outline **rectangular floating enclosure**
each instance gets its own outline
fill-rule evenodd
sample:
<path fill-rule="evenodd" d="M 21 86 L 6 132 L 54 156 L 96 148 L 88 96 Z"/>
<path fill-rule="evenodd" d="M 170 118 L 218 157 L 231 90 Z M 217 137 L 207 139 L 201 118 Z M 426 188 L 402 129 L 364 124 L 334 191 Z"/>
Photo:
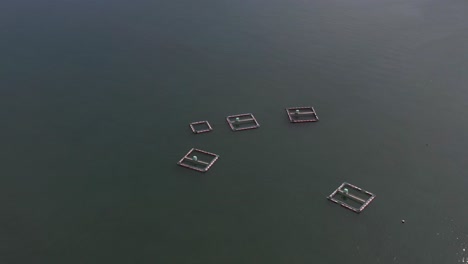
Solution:
<path fill-rule="evenodd" d="M 204 172 L 208 171 L 211 167 L 217 160 L 219 157 L 219 155 L 205 151 L 193 148 L 177 163 L 177 164 L 183 167 L 195 170 L 200 172 Z"/>
<path fill-rule="evenodd" d="M 358 187 L 345 182 L 339 186 L 331 195 L 327 197 L 327 199 L 357 213 L 362 212 L 370 203 L 375 197 L 375 195 Z"/>
<path fill-rule="evenodd" d="M 239 131 L 251 129 L 255 129 L 259 127 L 261 127 L 260 126 L 255 117 L 251 113 L 247 113 L 245 114 L 233 115 L 226 117 L 226 119 L 232 131 Z"/>
<path fill-rule="evenodd" d="M 314 108 L 312 107 L 292 107 L 290 108 L 286 108 L 286 111 L 288 116 L 291 123 L 295 123 L 314 122 L 319 121 L 319 119 Z"/>
<path fill-rule="evenodd" d="M 196 122 L 190 123 L 190 127 L 192 131 L 192 132 L 196 134 L 209 132 L 213 130 L 213 129 L 209 123 L 208 121 L 200 121 Z"/>

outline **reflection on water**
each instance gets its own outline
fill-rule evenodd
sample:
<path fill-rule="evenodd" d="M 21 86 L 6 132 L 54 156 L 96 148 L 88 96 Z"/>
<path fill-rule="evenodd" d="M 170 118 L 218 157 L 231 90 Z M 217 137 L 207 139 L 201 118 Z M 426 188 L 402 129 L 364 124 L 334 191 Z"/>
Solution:
<path fill-rule="evenodd" d="M 378 263 L 467 263 L 468 200 L 466 194 L 468 163 L 468 104 L 467 45 L 468 5 L 467 1 L 413 0 L 321 0 L 307 1 L 253 0 L 155 1 L 151 0 L 51 1 L 4 1 L 0 4 L 2 65 L 0 69 L 1 173 L 0 263 L 315 263 L 373 264 Z M 328 202 L 325 197 L 344 181 L 365 187 L 378 197 L 359 215 Z M 177 166 L 177 161 L 193 147 L 221 155 L 206 174 Z M 313 106 L 320 115 L 319 123 L 291 124 L 284 109 L 291 106 Z M 232 132 L 225 118 L 231 114 L 252 112 L 262 126 L 248 131 Z M 197 120 L 208 120 L 215 130 L 202 135 L 194 135 L 187 125 Z M 196 154 L 200 161 L 212 160 Z"/>

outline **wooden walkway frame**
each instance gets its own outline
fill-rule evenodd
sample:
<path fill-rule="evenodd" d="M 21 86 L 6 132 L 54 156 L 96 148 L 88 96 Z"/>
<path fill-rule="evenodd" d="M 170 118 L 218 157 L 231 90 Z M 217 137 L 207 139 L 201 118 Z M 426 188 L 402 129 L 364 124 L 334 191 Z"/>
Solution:
<path fill-rule="evenodd" d="M 327 197 L 327 199 L 344 207 L 356 213 L 359 213 L 363 211 L 373 200 L 376 196 L 375 194 L 371 193 L 360 188 L 354 185 L 344 182 L 331 194 Z M 347 194 L 343 191 L 343 187 L 345 187 L 346 186 L 356 190 L 364 193 L 370 196 L 367 200 L 365 200 L 349 193 Z M 346 197 L 355 201 L 361 204 L 362 205 L 358 208 L 352 206 L 343 201 L 338 200 L 333 197 L 338 194 L 339 195 L 347 196 Z"/>
<path fill-rule="evenodd" d="M 312 107 L 289 107 L 291 108 L 286 108 L 286 111 L 288 116 L 291 123 L 300 123 L 311 122 L 315 122 L 319 121 L 319 119 L 314 108 Z M 310 116 L 310 118 L 302 120 L 300 120 L 296 119 L 297 115 L 306 116 Z M 296 110 L 300 110 L 297 113 Z"/>
<path fill-rule="evenodd" d="M 252 113 L 245 113 L 247 114 L 242 114 L 227 116 L 226 119 L 232 131 L 240 131 L 244 130 L 255 129 L 260 127 L 260 125 Z M 245 123 L 247 122 L 251 122 L 252 124 L 251 126 L 239 128 L 235 126 L 236 124 Z M 235 118 L 239 118 L 239 121 L 236 121 Z"/>
<path fill-rule="evenodd" d="M 219 157 L 219 155 L 205 151 L 193 148 L 180 160 L 176 163 L 180 166 L 194 170 L 201 172 L 205 172 L 209 170 L 214 163 L 216 162 Z M 194 152 L 199 152 L 213 157 L 213 159 L 209 162 L 198 160 L 196 161 L 192 159 L 191 154 Z M 199 168 L 189 164 L 185 162 L 188 161 L 196 163 L 205 165 L 205 167 L 203 168 Z"/>
<path fill-rule="evenodd" d="M 196 134 L 209 132 L 213 130 L 213 129 L 209 123 L 208 121 L 200 121 L 196 122 L 190 123 L 190 127 L 193 133 Z M 200 124 L 206 124 L 208 128 L 206 129 L 197 130 L 195 127 L 195 125 L 199 125 Z"/>

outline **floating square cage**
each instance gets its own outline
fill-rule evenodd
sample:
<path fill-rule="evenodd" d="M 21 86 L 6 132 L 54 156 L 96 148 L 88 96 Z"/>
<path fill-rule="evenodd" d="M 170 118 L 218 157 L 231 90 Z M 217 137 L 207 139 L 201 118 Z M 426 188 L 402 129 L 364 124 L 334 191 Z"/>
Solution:
<path fill-rule="evenodd" d="M 312 107 L 293 107 L 289 108 L 285 108 L 288 115 L 289 119 L 291 123 L 295 123 L 314 122 L 319 121 L 319 119 L 314 108 Z"/>
<path fill-rule="evenodd" d="M 375 197 L 375 195 L 358 187 L 348 183 L 344 182 L 329 196 L 327 198 L 333 202 L 338 204 L 357 213 L 362 212 L 372 201 Z"/>
<path fill-rule="evenodd" d="M 250 113 L 245 113 L 247 114 L 232 115 L 227 117 L 226 119 L 232 131 L 239 131 L 259 128 L 260 126 L 255 117 Z"/>
<path fill-rule="evenodd" d="M 209 123 L 208 121 L 200 121 L 196 122 L 190 123 L 190 127 L 192 131 L 192 132 L 196 134 L 209 132 L 213 130 L 213 129 Z"/>
<path fill-rule="evenodd" d="M 200 172 L 204 172 L 208 171 L 211 167 L 217 160 L 219 157 L 219 155 L 205 151 L 193 148 L 177 163 L 177 164 L 183 167 L 195 170 Z"/>

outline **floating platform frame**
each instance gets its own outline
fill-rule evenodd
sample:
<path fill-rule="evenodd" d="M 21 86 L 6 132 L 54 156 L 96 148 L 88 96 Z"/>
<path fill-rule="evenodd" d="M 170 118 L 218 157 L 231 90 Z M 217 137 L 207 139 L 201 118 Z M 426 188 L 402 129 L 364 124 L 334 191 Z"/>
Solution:
<path fill-rule="evenodd" d="M 213 129 L 209 123 L 208 121 L 200 121 L 196 122 L 190 123 L 190 127 L 193 133 L 196 134 L 209 132 L 213 130 Z M 195 126 L 197 125 L 205 125 L 208 127 L 205 129 L 196 129 Z"/>
<path fill-rule="evenodd" d="M 362 212 L 372 201 L 376 196 L 372 193 L 371 193 L 351 184 L 345 182 L 339 186 L 334 192 L 327 197 L 327 199 L 357 213 Z M 350 203 L 345 201 L 347 199 L 351 200 L 354 203 L 360 205 L 359 207 L 352 206 Z M 338 200 L 337 196 L 343 197 L 343 200 Z M 346 188 L 351 188 L 351 193 L 350 191 Z M 358 197 L 357 193 L 359 193 L 361 197 Z"/>
<path fill-rule="evenodd" d="M 193 148 L 177 163 L 177 164 L 183 167 L 195 170 L 200 172 L 204 172 L 208 171 L 211 167 L 217 160 L 219 157 L 219 155 L 205 151 Z M 195 156 L 191 155 L 197 152 L 200 153 L 205 156 L 209 156 L 213 158 L 209 162 L 203 161 L 198 159 L 197 156 Z"/>
<path fill-rule="evenodd" d="M 319 121 L 319 119 L 314 108 L 312 107 L 293 107 L 289 108 L 285 108 L 288 115 L 289 119 L 291 123 L 295 123 L 314 122 Z M 302 118 L 307 118 L 305 119 L 300 119 Z"/>
<path fill-rule="evenodd" d="M 239 131 L 251 129 L 255 129 L 260 127 L 260 125 L 254 116 L 250 113 L 245 113 L 247 114 L 230 115 L 232 116 L 225 117 L 232 131 Z M 240 127 L 238 126 L 242 125 L 248 123 L 252 124 L 249 126 Z"/>

